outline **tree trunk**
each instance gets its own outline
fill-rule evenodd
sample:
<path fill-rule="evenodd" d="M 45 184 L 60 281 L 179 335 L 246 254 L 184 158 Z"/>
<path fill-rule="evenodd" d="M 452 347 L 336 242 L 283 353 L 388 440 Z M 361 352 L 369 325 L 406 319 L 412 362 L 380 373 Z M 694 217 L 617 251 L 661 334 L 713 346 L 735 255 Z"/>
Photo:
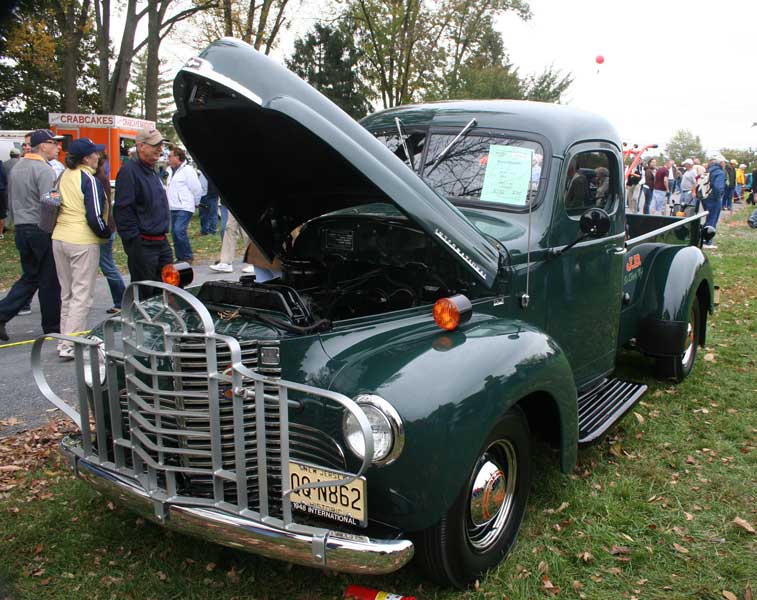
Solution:
<path fill-rule="evenodd" d="M 64 112 L 76 113 L 79 109 L 78 104 L 78 92 L 77 81 L 79 72 L 81 68 L 79 47 L 83 38 L 85 29 L 89 18 L 90 0 L 83 0 L 81 7 L 78 1 L 63 2 L 59 0 L 53 3 L 54 12 L 64 42 L 62 79 L 63 107 Z"/>
<path fill-rule="evenodd" d="M 107 114 L 109 106 L 108 100 L 109 96 L 110 73 L 109 62 L 110 20 L 110 0 L 95 0 L 95 24 L 97 31 L 96 41 L 98 52 L 99 65 L 98 76 L 98 83 L 100 98 L 101 110 Z"/>
<path fill-rule="evenodd" d="M 144 95 L 145 113 L 145 119 L 157 121 L 159 77 L 159 68 L 160 64 L 159 51 L 161 40 L 160 35 L 161 23 L 168 1 L 148 0 L 148 22 L 146 67 L 146 78 Z"/>
<path fill-rule="evenodd" d="M 234 34 L 232 20 L 232 0 L 223 0 L 223 9 L 224 31 L 224 35 L 228 37 L 233 37 Z"/>

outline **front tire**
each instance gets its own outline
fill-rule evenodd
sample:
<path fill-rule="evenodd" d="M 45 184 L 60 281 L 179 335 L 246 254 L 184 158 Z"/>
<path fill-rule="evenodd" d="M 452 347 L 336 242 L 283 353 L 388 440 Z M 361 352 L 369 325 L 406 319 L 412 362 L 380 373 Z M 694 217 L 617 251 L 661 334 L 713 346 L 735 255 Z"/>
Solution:
<path fill-rule="evenodd" d="M 516 406 L 509 410 L 487 438 L 459 496 L 440 522 L 421 533 L 417 546 L 416 557 L 426 574 L 439 584 L 464 588 L 502 561 L 514 543 L 525 513 L 530 485 L 530 434 L 527 420 L 522 410 Z"/>
<path fill-rule="evenodd" d="M 657 357 L 656 362 L 656 368 L 658 379 L 672 379 L 677 382 L 683 381 L 691 372 L 695 363 L 699 342 L 702 338 L 702 328 L 704 324 L 699 298 L 694 298 L 689 315 L 687 330 L 687 334 L 684 351 L 681 355 L 672 357 Z"/>

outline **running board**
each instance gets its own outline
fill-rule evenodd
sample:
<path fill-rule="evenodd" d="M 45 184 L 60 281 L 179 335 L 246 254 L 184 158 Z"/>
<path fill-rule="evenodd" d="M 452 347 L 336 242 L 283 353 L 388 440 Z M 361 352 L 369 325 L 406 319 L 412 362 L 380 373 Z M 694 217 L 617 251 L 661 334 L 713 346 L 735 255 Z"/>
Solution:
<path fill-rule="evenodd" d="M 586 444 L 594 442 L 616 423 L 631 409 L 647 390 L 647 386 L 615 379 L 607 379 L 603 383 L 579 396 L 578 401 L 578 416 L 579 444 Z"/>

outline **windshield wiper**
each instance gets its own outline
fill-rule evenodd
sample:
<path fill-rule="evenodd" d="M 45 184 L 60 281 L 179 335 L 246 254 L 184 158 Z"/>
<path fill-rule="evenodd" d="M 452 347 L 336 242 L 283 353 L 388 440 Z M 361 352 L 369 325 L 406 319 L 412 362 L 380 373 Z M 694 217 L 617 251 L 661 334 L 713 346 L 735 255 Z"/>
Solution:
<path fill-rule="evenodd" d="M 395 123 L 398 131 L 399 139 L 403 147 L 405 153 L 406 159 L 411 169 L 415 172 L 414 164 L 411 155 L 410 155 L 406 141 L 406 137 L 403 131 L 401 121 L 399 117 L 395 117 Z"/>
<path fill-rule="evenodd" d="M 452 141 L 430 162 L 434 164 L 429 171 L 425 174 L 427 176 L 431 174 L 447 155 L 449 152 L 463 135 L 470 129 L 478 123 L 475 118 L 469 121 Z"/>

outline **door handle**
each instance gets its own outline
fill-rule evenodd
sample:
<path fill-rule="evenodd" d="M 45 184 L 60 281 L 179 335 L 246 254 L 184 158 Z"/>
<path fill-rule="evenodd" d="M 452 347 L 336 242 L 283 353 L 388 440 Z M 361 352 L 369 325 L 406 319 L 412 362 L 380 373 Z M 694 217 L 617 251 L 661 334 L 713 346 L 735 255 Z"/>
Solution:
<path fill-rule="evenodd" d="M 624 247 L 616 247 L 611 250 L 612 254 L 617 255 L 621 255 L 626 253 L 626 248 Z"/>

